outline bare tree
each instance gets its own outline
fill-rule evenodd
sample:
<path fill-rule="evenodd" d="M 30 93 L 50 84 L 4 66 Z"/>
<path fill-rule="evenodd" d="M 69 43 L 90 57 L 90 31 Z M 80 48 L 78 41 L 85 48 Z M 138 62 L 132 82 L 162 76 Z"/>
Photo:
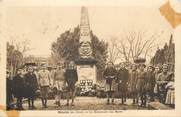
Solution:
<path fill-rule="evenodd" d="M 30 48 L 29 46 L 30 44 L 30 40 L 24 36 L 26 35 L 24 34 L 20 35 L 22 36 L 17 36 L 17 35 L 13 37 L 11 37 L 10 44 L 13 45 L 14 45 L 15 49 L 22 53 L 23 55 L 23 57 L 26 53 L 27 52 L 33 49 L 34 48 Z M 22 41 L 17 41 L 20 40 Z"/>
<path fill-rule="evenodd" d="M 117 49 L 117 38 L 116 37 L 112 37 L 109 44 L 108 52 L 109 56 L 108 61 L 115 63 L 117 61 L 115 60 L 121 59 L 121 56 L 119 55 L 121 55 L 119 51 Z"/>
<path fill-rule="evenodd" d="M 29 39 L 25 38 L 20 42 L 16 43 L 16 47 L 18 51 L 19 50 L 23 55 L 26 55 L 24 54 L 32 49 L 32 48 L 29 47 L 30 41 Z"/>
<path fill-rule="evenodd" d="M 14 56 L 19 56 L 16 54 L 14 53 L 16 52 L 14 52 L 10 53 L 10 62 L 11 60 L 10 68 L 13 74 L 16 70 L 16 67 L 13 69 L 13 64 L 15 64 L 14 66 L 23 65 L 25 61 L 24 58 L 25 58 L 25 54 L 33 48 L 31 48 L 29 47 L 30 41 L 29 39 L 25 37 L 25 34 L 20 35 L 22 36 L 17 35 L 19 36 L 15 35 L 16 36 L 11 36 L 10 45 L 12 45 L 14 47 L 14 51 L 15 49 L 17 53 L 18 51 L 20 55 L 21 52 L 22 57 L 21 59 L 23 60 L 16 62 L 18 61 L 13 62 L 14 58 L 19 58 Z M 22 40 L 20 41 L 17 40 Z"/>
<path fill-rule="evenodd" d="M 160 37 L 163 33 L 163 31 L 162 31 L 157 34 L 152 34 L 151 36 L 145 31 L 141 31 L 135 32 L 137 31 L 131 31 L 133 32 L 128 32 L 123 34 L 123 35 L 119 41 L 115 41 L 116 40 L 118 40 L 118 38 L 114 40 L 114 46 L 112 46 L 112 50 L 116 48 L 118 52 L 114 53 L 111 50 L 112 54 L 110 54 L 110 57 L 113 58 L 120 58 L 120 55 L 123 56 L 126 62 L 133 62 L 136 58 L 141 57 L 145 58 L 145 59 L 150 56 L 149 53 L 153 48 L 157 47 L 156 40 L 160 38 Z M 113 56 L 115 57 L 112 57 Z"/>

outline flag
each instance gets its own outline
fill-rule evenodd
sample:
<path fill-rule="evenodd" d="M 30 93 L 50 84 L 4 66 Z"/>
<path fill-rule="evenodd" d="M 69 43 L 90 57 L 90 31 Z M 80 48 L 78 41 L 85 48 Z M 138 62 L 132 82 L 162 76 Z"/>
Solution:
<path fill-rule="evenodd" d="M 175 28 L 179 25 L 181 24 L 181 13 L 179 13 L 175 12 L 175 11 L 171 6 L 169 1 L 167 2 L 163 5 L 161 6 L 159 10 L 160 10 L 161 15 L 165 17 L 168 22 L 170 23 L 173 28 Z"/>

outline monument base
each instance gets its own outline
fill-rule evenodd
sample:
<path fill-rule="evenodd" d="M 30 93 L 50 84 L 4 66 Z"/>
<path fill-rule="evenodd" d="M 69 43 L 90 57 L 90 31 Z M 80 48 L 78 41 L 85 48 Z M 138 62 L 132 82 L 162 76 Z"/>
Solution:
<path fill-rule="evenodd" d="M 91 90 L 94 85 L 95 84 L 96 84 L 97 71 L 96 66 L 96 61 L 93 59 L 78 59 L 80 60 L 76 61 L 77 67 L 78 79 L 78 83 L 80 86 L 82 91 L 87 91 Z"/>

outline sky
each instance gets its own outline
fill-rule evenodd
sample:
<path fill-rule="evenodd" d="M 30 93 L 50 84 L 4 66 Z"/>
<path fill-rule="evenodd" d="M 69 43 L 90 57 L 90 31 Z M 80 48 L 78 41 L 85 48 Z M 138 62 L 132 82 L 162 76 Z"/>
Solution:
<path fill-rule="evenodd" d="M 56 40 L 59 35 L 67 30 L 70 30 L 79 25 L 80 21 L 80 14 L 81 6 L 76 5 L 74 6 L 58 6 L 54 5 L 50 6 L 45 5 L 45 6 L 34 5 L 26 6 L 21 5 L 17 6 L 10 5 L 6 7 L 5 14 L 5 27 L 6 33 L 5 38 L 9 41 L 16 38 L 16 42 L 20 42 L 25 39 L 31 40 L 30 41 L 28 46 L 32 49 L 26 53 L 26 55 L 45 56 L 49 56 L 51 52 L 51 46 L 52 42 L 56 41 Z M 104 5 L 100 6 L 93 5 L 87 6 L 89 14 L 90 27 L 93 32 L 97 35 L 99 39 L 109 42 L 112 37 L 116 37 L 120 40 L 123 34 L 124 36 L 124 32 L 135 31 L 146 31 L 148 36 L 152 34 L 156 34 L 162 31 L 164 32 L 159 38 L 156 43 L 157 43 L 158 47 L 162 47 L 168 41 L 173 30 L 171 26 L 161 14 L 160 16 L 159 7 L 167 1 L 161 0 L 156 2 L 154 1 L 149 4 L 145 2 L 139 2 L 142 3 L 134 6 L 134 3 L 138 3 L 134 0 L 130 5 L 124 4 L 119 5 L 121 6 L 110 6 Z M 176 10 L 179 8 L 175 6 Z M 138 1 L 142 0 L 137 0 Z"/>

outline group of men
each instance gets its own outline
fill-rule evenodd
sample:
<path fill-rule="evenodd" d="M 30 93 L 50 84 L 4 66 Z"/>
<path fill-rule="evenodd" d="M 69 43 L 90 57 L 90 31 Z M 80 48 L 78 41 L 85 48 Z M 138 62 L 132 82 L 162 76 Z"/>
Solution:
<path fill-rule="evenodd" d="M 132 64 L 129 68 L 124 65 L 126 64 L 120 64 L 119 68 L 115 68 L 113 63 L 109 62 L 103 74 L 103 76 L 105 79 L 105 86 L 107 94 L 107 104 L 114 104 L 114 100 L 117 93 L 121 99 L 122 100 L 120 104 L 125 104 L 126 100 L 126 98 L 132 98 L 133 100 L 133 104 L 136 104 L 140 106 L 146 107 L 148 101 L 150 102 L 155 100 L 155 98 L 159 98 L 157 99 L 162 103 L 174 106 L 174 99 L 175 101 L 174 92 L 174 74 L 169 72 L 168 71 L 168 66 L 167 64 L 163 64 L 161 69 L 158 65 L 155 67 L 151 65 L 147 66 L 143 63 L 136 64 Z"/>
<path fill-rule="evenodd" d="M 42 108 L 47 108 L 47 101 L 49 94 L 50 87 L 54 89 L 56 104 L 61 107 L 60 100 L 62 96 L 64 90 L 67 94 L 67 107 L 69 104 L 69 99 L 71 96 L 72 102 L 71 104 L 73 107 L 74 103 L 75 85 L 76 81 L 77 83 L 78 77 L 74 61 L 70 61 L 68 65 L 63 70 L 63 65 L 59 65 L 53 74 L 51 74 L 48 70 L 46 65 L 41 65 L 41 70 L 37 71 L 35 70 L 33 66 L 28 66 L 25 73 L 23 73 L 23 69 L 22 68 L 18 68 L 16 74 L 12 79 L 9 72 L 7 70 L 7 109 L 15 109 L 14 105 L 16 105 L 16 109 L 20 110 L 24 109 L 22 104 L 23 99 L 26 98 L 28 99 L 28 103 L 29 109 L 36 109 L 35 104 L 34 106 L 35 95 L 40 91 L 41 98 L 42 104 Z M 12 104 L 14 98 L 12 97 L 15 97 L 17 101 L 16 100 L 16 104 Z"/>

